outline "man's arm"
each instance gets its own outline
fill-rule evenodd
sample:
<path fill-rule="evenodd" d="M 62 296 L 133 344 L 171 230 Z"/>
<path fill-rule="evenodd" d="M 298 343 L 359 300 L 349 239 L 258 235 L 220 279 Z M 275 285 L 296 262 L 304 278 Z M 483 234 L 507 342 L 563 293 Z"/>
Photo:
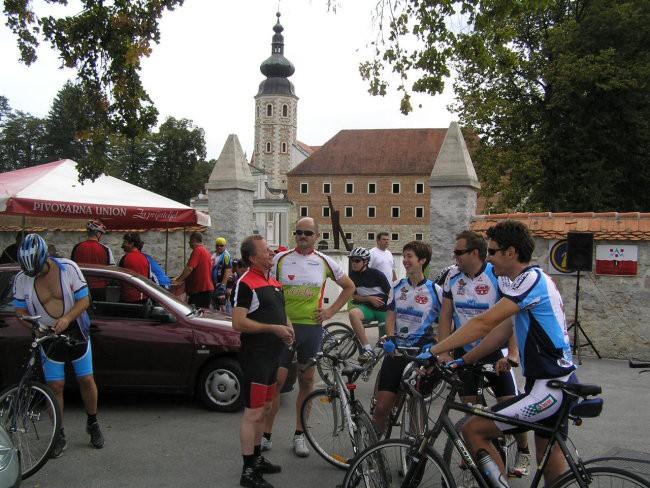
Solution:
<path fill-rule="evenodd" d="M 287 346 L 293 343 L 293 327 L 279 324 L 266 324 L 250 319 L 247 315 L 248 313 L 248 309 L 241 307 L 234 307 L 232 311 L 232 325 L 233 329 L 242 332 L 251 334 L 266 333 L 272 333 L 279 337 Z"/>
<path fill-rule="evenodd" d="M 431 353 L 436 355 L 471 343 L 488 335 L 490 331 L 510 317 L 516 314 L 520 309 L 517 304 L 506 298 L 502 298 L 492 307 L 485 312 L 473 318 L 444 340 L 431 348 Z M 504 336 L 502 344 L 508 338 Z"/>
<path fill-rule="evenodd" d="M 175 284 L 179 284 L 185 281 L 186 278 L 190 275 L 194 268 L 188 265 L 185 268 L 181 274 L 181 275 L 176 278 L 172 280 Z"/>
<path fill-rule="evenodd" d="M 319 309 L 316 317 L 316 321 L 322 324 L 326 320 L 328 320 L 346 304 L 354 294 L 355 286 L 352 280 L 345 274 L 335 282 L 343 289 L 336 300 L 330 307 Z"/>
<path fill-rule="evenodd" d="M 368 303 L 375 308 L 379 308 L 385 305 L 384 301 L 381 297 L 373 295 L 362 295 L 354 294 L 352 298 L 354 302 L 361 303 Z"/>
<path fill-rule="evenodd" d="M 514 338 L 512 320 L 505 320 L 492 330 L 488 335 L 484 337 L 480 344 L 464 355 L 463 358 L 467 363 L 471 364 L 494 351 L 500 348 L 502 344 L 507 341 L 509 336 Z M 503 361 L 507 361 L 505 358 Z"/>

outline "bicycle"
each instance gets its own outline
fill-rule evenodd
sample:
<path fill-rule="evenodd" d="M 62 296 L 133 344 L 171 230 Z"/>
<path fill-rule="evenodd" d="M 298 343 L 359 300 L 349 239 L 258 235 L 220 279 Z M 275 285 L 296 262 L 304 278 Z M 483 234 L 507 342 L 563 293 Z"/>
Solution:
<path fill-rule="evenodd" d="M 303 403 L 300 414 L 306 438 L 317 453 L 327 462 L 339 468 L 345 469 L 349 468 L 349 460 L 365 448 L 378 440 L 370 418 L 359 400 L 355 398 L 356 380 L 365 372 L 365 367 L 348 363 L 337 355 L 321 350 L 308 367 L 325 360 L 332 363 L 333 386 L 316 390 L 309 394 Z"/>
<path fill-rule="evenodd" d="M 456 449 L 462 457 L 473 477 L 474 484 L 481 488 L 492 488 L 492 484 L 478 468 L 476 459 L 472 456 L 449 416 L 451 410 L 479 416 L 542 433 L 550 438 L 530 485 L 535 488 L 539 485 L 552 448 L 557 443 L 569 466 L 569 470 L 552 484 L 553 488 L 563 488 L 571 486 L 585 487 L 649 488 L 648 482 L 638 475 L 619 468 L 586 465 L 577 453 L 573 455 L 569 450 L 561 430 L 562 421 L 571 417 L 576 420 L 600 415 L 603 403 L 600 398 L 587 398 L 601 394 L 601 388 L 595 385 L 575 384 L 552 380 L 547 383 L 548 387 L 562 389 L 567 398 L 560 408 L 557 422 L 552 426 L 521 420 L 454 401 L 462 384 L 455 373 L 445 366 L 436 362 L 432 367 L 435 374 L 439 374 L 451 387 L 434 426 L 424 434 L 411 441 L 393 439 L 381 441 L 365 450 L 354 460 L 343 481 L 342 488 L 349 488 L 362 486 L 387 488 L 397 486 L 404 488 L 424 487 L 429 488 L 455 488 L 456 483 L 452 474 L 440 454 L 431 448 L 443 430 L 452 440 Z M 403 470 L 402 458 L 407 458 L 407 469 Z"/>
<path fill-rule="evenodd" d="M 73 340 L 67 336 L 54 334 L 53 329 L 41 325 L 39 320 L 42 316 L 22 316 L 21 319 L 32 324 L 33 334 L 28 361 L 23 375 L 18 384 L 5 389 L 0 395 L 0 420 L 11 437 L 21 456 L 21 468 L 22 480 L 30 477 L 43 467 L 49 458 L 57 435 L 61 427 L 62 417 L 60 407 L 52 390 L 47 386 L 33 379 L 38 358 L 40 345 L 48 341 L 63 341 L 71 344 Z M 36 337 L 36 332 L 41 333 L 42 337 Z"/>
<path fill-rule="evenodd" d="M 472 477 L 466 466 L 459 457 L 455 456 L 456 452 L 452 439 L 448 438 L 443 451 L 443 460 L 449 467 L 458 486 L 467 486 L 471 484 Z M 517 453 L 517 443 L 515 437 L 510 434 L 505 434 L 504 436 L 493 440 L 493 443 L 503 461 L 507 473 L 511 472 L 511 467 L 514 466 Z M 477 375 L 477 388 L 476 401 L 475 405 L 484 407 L 488 406 L 485 396 L 485 391 L 489 391 L 493 397 L 494 395 L 490 389 L 485 387 L 487 380 L 485 376 L 486 373 L 495 373 L 495 365 L 492 363 L 478 362 L 470 366 L 480 371 Z M 464 416 L 454 424 L 454 429 L 460 433 L 469 416 Z M 518 363 L 510 363 L 513 367 L 518 366 Z"/>

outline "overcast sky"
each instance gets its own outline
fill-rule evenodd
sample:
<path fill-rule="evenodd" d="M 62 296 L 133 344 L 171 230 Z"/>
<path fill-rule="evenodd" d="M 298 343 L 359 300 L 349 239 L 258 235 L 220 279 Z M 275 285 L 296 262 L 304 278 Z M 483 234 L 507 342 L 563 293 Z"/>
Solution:
<path fill-rule="evenodd" d="M 204 129 L 209 159 L 217 158 L 229 134 L 236 134 L 249 158 L 253 147 L 254 127 L 254 97 L 263 78 L 258 66 L 271 54 L 271 41 L 278 2 L 271 0 L 241 0 L 235 1 L 185 0 L 184 6 L 165 14 L 161 23 L 161 43 L 153 47 L 152 55 L 143 61 L 142 78 L 146 89 L 160 113 L 159 123 L 169 116 L 189 119 Z M 452 101 L 449 87 L 444 95 L 435 97 L 420 95 L 413 99 L 414 113 L 404 117 L 399 111 L 399 96 L 393 92 L 385 98 L 369 96 L 366 83 L 359 76 L 358 63 L 370 57 L 369 43 L 373 41 L 372 8 L 377 0 L 341 0 L 337 13 L 327 12 L 326 0 L 281 0 L 280 8 L 285 40 L 285 56 L 294 64 L 296 71 L 292 78 L 298 98 L 298 139 L 309 145 L 322 145 L 341 129 L 447 127 L 454 117 L 445 108 Z M 0 67 L 0 94 L 7 97 L 12 108 L 45 117 L 53 99 L 66 80 L 75 76 L 71 71 L 58 69 L 60 64 L 48 44 L 39 49 L 39 60 L 29 68 L 18 62 L 18 50 L 2 16 L 0 31 Z"/>

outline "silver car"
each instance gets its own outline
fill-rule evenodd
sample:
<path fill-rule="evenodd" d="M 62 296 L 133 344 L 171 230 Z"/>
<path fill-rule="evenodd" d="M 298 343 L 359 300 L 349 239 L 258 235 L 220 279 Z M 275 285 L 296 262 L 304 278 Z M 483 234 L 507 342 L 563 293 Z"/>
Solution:
<path fill-rule="evenodd" d="M 12 441 L 0 422 L 0 488 L 16 488 L 20 486 L 21 478 L 20 459 L 19 454 Z"/>

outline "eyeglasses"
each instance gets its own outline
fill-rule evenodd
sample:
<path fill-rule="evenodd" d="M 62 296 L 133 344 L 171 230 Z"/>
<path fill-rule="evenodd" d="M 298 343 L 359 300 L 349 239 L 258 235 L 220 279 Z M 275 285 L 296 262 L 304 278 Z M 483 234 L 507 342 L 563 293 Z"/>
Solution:
<path fill-rule="evenodd" d="M 307 230 L 297 230 L 293 232 L 293 235 L 304 235 L 308 237 L 309 237 L 315 234 L 316 233 L 315 231 Z"/>
<path fill-rule="evenodd" d="M 217 244 L 216 247 L 225 247 L 225 245 L 221 244 Z"/>
<path fill-rule="evenodd" d="M 359 263 L 363 263 L 365 261 L 361 258 L 351 258 L 350 261 L 357 264 Z"/>
<path fill-rule="evenodd" d="M 506 248 L 487 248 L 487 252 L 490 256 L 494 256 L 498 251 L 504 251 L 508 249 Z"/>
<path fill-rule="evenodd" d="M 471 252 L 475 249 L 455 249 L 454 248 L 453 253 L 455 256 L 460 256 Z"/>

